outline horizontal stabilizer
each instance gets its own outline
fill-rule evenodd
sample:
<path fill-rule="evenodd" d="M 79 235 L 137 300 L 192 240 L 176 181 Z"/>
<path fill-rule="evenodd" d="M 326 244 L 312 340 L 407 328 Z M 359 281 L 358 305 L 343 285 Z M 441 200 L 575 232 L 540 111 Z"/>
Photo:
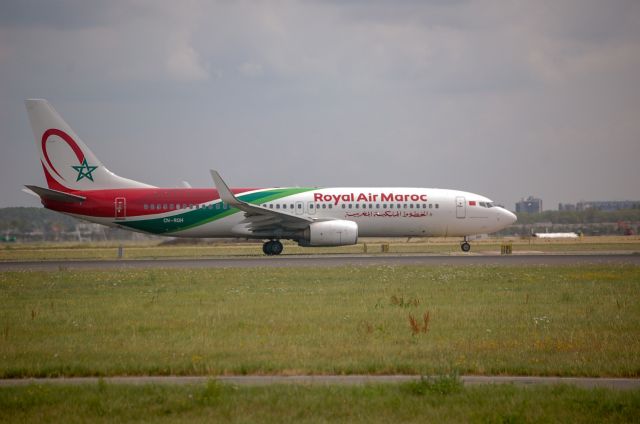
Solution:
<path fill-rule="evenodd" d="M 32 196 L 39 197 L 37 198 L 41 197 L 33 191 L 27 188 L 23 188 L 22 190 L 23 192 L 28 194 Z"/>
<path fill-rule="evenodd" d="M 85 197 L 81 196 L 67 193 L 60 191 L 40 187 L 31 185 L 26 185 L 27 188 L 35 193 L 43 199 L 50 200 L 59 201 L 69 203 L 80 203 L 87 199 Z"/>

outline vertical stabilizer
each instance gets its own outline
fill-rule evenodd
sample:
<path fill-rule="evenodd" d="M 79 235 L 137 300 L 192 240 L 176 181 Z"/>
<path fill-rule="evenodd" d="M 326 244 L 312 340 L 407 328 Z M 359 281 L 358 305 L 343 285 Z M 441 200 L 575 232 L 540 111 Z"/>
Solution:
<path fill-rule="evenodd" d="M 146 184 L 120 177 L 114 174 L 107 169 L 46 100 L 42 99 L 30 99 L 25 101 L 29 117 L 49 189 L 65 191 L 145 187 L 153 187 Z"/>

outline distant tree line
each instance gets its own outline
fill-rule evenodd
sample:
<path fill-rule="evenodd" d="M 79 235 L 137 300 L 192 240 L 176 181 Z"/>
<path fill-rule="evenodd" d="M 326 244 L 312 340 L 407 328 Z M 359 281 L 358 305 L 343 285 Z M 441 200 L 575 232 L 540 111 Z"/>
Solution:
<path fill-rule="evenodd" d="M 6 208 L 0 208 L 0 232 L 4 233 L 9 232 L 14 232 L 22 234 L 41 231 L 45 233 L 71 231 L 75 230 L 76 226 L 80 221 L 75 218 L 43 208 L 35 207 L 10 207 Z"/>
<path fill-rule="evenodd" d="M 640 233 L 640 209 L 627 209 L 612 211 L 604 211 L 593 209 L 578 211 L 547 211 L 540 213 L 517 213 L 518 221 L 513 225 L 499 232 L 498 235 L 516 235 L 525 236 L 541 232 L 574 232 L 586 235 L 627 235 Z"/>
<path fill-rule="evenodd" d="M 0 209 L 0 241 L 45 241 L 84 240 L 126 240 L 154 237 L 156 236 L 148 236 L 121 229 L 91 224 L 67 215 L 49 210 L 42 207 L 9 207 Z"/>
<path fill-rule="evenodd" d="M 539 213 L 517 213 L 518 219 L 518 224 L 532 224 L 541 223 L 564 224 L 581 224 L 604 223 L 631 222 L 640 222 L 640 209 L 627 209 L 612 211 L 604 211 L 593 209 L 588 209 L 581 211 L 546 211 Z"/>

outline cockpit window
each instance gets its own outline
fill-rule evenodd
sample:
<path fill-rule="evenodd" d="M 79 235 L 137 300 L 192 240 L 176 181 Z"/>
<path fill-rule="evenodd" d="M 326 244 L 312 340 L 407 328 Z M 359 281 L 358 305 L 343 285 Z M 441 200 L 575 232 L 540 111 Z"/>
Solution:
<path fill-rule="evenodd" d="M 485 202 L 479 202 L 479 204 L 481 207 L 485 207 L 486 209 L 487 205 Z"/>

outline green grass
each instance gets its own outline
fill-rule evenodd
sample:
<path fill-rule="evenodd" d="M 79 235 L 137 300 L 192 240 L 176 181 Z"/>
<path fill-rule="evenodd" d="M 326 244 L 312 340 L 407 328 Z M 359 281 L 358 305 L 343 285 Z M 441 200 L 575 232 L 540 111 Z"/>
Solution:
<path fill-rule="evenodd" d="M 97 243 L 68 243 L 10 244 L 0 245 L 0 261 L 60 260 L 77 259 L 96 259 L 100 260 L 117 259 L 118 244 L 113 242 Z M 409 253 L 460 254 L 460 242 L 458 238 L 413 239 L 409 242 L 397 239 L 373 239 L 351 246 L 324 248 L 302 248 L 291 242 L 285 242 L 284 255 L 323 254 L 360 254 L 365 252 L 365 242 L 367 246 L 367 253 L 381 253 L 383 243 L 389 243 L 389 253 Z M 203 258 L 225 256 L 263 256 L 260 243 L 227 243 L 162 246 L 151 243 L 129 243 L 124 243 L 124 259 Z M 524 239 L 512 240 L 514 253 L 531 251 L 559 253 L 566 252 L 588 252 L 611 251 L 640 252 L 640 237 L 585 237 L 579 240 L 560 240 Z M 472 241 L 472 252 L 500 252 L 501 238 Z"/>
<path fill-rule="evenodd" d="M 640 267 L 628 265 L 605 266 L 453 267 L 386 266 L 282 269 L 212 269 L 22 272 L 0 272 L 0 377 L 40 376 L 279 374 L 319 374 L 400 373 L 428 375 L 450 373 L 585 376 L 640 376 Z M 420 330 L 414 333 L 409 318 L 413 316 Z M 429 313 L 426 333 L 423 315 Z"/>
<path fill-rule="evenodd" d="M 568 386 L 520 388 L 506 385 L 462 388 L 458 386 L 453 390 L 440 390 L 431 386 L 418 387 L 420 383 L 395 385 L 374 385 L 353 387 L 335 386 L 298 386 L 280 385 L 264 387 L 243 387 L 222 385 L 213 381 L 205 385 L 181 386 L 163 386 L 159 385 L 127 386 L 100 383 L 88 386 L 35 385 L 24 387 L 0 388 L 0 422 L 172 422 L 236 422 L 240 423 L 301 422 L 422 422 L 452 423 L 469 422 L 496 423 L 556 422 L 576 423 L 637 422 L 640 412 L 640 391 L 586 390 Z"/>

